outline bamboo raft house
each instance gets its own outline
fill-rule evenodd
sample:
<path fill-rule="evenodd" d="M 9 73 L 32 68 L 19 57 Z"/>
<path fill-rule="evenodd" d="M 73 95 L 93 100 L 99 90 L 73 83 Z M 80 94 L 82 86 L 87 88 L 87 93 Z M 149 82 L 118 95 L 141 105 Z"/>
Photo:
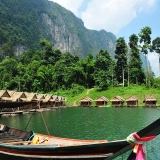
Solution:
<path fill-rule="evenodd" d="M 38 108 L 37 102 L 38 102 L 37 94 L 35 93 L 31 93 L 25 92 L 27 99 L 26 99 L 28 102 L 31 101 L 36 103 L 30 103 L 32 104 L 25 106 L 28 108 L 33 109 Z"/>
<path fill-rule="evenodd" d="M 109 100 L 105 97 L 103 96 L 98 97 L 95 101 L 94 99 L 96 106 L 103 106 L 107 105 Z"/>
<path fill-rule="evenodd" d="M 116 96 L 114 97 L 110 100 L 112 104 L 112 106 L 117 107 L 122 107 L 125 101 L 122 97 L 118 96 Z"/>
<path fill-rule="evenodd" d="M 46 98 L 42 100 L 42 102 L 41 106 L 44 107 L 51 107 L 52 103 L 55 103 L 50 101 L 53 100 L 53 95 L 51 94 L 46 94 L 43 96 Z"/>
<path fill-rule="evenodd" d="M 150 95 L 148 96 L 146 96 L 143 101 L 144 105 L 148 107 L 156 107 L 157 100 L 154 96 Z"/>
<path fill-rule="evenodd" d="M 66 99 L 65 98 L 61 96 L 57 96 L 58 100 L 57 102 L 55 101 L 56 102 L 55 106 L 63 106 L 64 104 L 65 101 L 66 103 Z M 58 104 L 57 105 L 57 103 L 58 103 Z"/>
<path fill-rule="evenodd" d="M 88 107 L 92 106 L 92 103 L 93 101 L 90 97 L 86 96 L 80 100 L 80 106 L 90 106 Z"/>
<path fill-rule="evenodd" d="M 0 116 L 5 115 L 9 116 L 7 115 L 21 114 L 24 112 L 36 111 L 41 110 L 42 107 L 46 108 L 47 107 L 60 107 L 64 105 L 64 103 L 66 100 L 64 97 L 60 96 L 54 96 L 51 94 L 40 94 L 24 92 L 20 92 L 9 90 L 0 90 L 0 107 L 1 111 Z"/>
<path fill-rule="evenodd" d="M 131 96 L 126 99 L 127 107 L 138 107 L 138 98 L 137 100 L 136 96 Z"/>

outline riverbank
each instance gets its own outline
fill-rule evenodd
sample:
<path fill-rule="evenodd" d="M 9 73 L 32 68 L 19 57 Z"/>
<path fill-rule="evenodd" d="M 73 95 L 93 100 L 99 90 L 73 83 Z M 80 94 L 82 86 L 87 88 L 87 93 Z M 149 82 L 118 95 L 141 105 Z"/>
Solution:
<path fill-rule="evenodd" d="M 10 111 L 6 112 L 8 111 L 1 111 L 0 113 L 0 117 L 4 117 L 17 116 L 23 114 L 27 114 L 39 112 L 47 111 L 52 110 L 56 110 L 62 108 L 66 108 L 66 106 L 62 106 L 58 107 L 51 107 L 36 109 L 26 109 L 22 110 Z"/>
<path fill-rule="evenodd" d="M 78 93 L 80 94 L 71 94 L 72 90 L 68 90 L 64 91 L 65 90 L 59 90 L 58 93 L 63 96 L 67 99 L 66 105 L 69 106 L 80 106 L 80 101 L 83 97 L 87 96 L 94 100 L 99 97 L 101 96 L 105 96 L 109 101 L 107 105 L 110 106 L 112 105 L 110 101 L 113 97 L 118 96 L 122 97 L 125 101 L 128 97 L 132 96 L 136 96 L 138 100 L 139 103 L 138 104 L 139 107 L 143 107 L 144 106 L 144 102 L 143 101 L 145 97 L 151 95 L 157 99 L 157 106 L 160 106 L 160 90 L 158 89 L 152 88 L 148 88 L 144 86 L 134 85 L 132 85 L 128 87 L 122 87 L 109 88 L 108 90 L 102 91 L 99 90 L 95 88 L 89 89 L 84 89 L 83 92 Z M 94 101 L 92 105 L 95 106 L 95 102 Z M 126 106 L 126 104 L 123 105 Z"/>

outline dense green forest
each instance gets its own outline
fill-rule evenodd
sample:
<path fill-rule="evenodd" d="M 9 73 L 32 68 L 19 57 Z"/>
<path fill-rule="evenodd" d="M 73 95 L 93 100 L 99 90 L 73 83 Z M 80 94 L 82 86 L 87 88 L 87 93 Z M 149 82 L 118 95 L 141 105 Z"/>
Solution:
<path fill-rule="evenodd" d="M 116 43 L 115 56 L 115 60 L 113 60 L 108 52 L 104 50 L 100 50 L 95 59 L 94 59 L 92 54 L 88 54 L 87 58 L 81 58 L 77 55 L 73 55 L 67 52 L 63 53 L 59 50 L 55 50 L 49 42 L 45 40 L 41 40 L 39 44 L 41 49 L 42 50 L 30 50 L 23 54 L 17 57 L 12 54 L 12 43 L 8 43 L 0 48 L 1 57 L 0 68 L 0 88 L 3 89 L 16 90 L 39 93 L 58 93 L 59 90 L 72 90 L 72 94 L 75 95 L 81 93 L 84 89 L 89 88 L 96 88 L 99 90 L 106 90 L 111 87 L 117 87 L 120 85 L 126 86 L 130 86 L 131 84 L 144 85 L 147 87 L 160 88 L 160 83 L 159 78 L 155 78 L 153 72 L 148 69 L 142 69 L 142 62 L 140 58 L 140 54 L 141 52 L 147 55 L 149 51 L 156 51 L 158 54 L 160 50 L 160 42 L 158 37 L 152 41 L 150 37 L 151 31 L 151 27 L 144 27 L 140 32 L 138 36 L 134 34 L 130 36 L 129 40 L 129 44 L 127 45 L 123 37 L 118 38 Z M 143 41 L 143 45 L 139 46 L 138 43 L 142 43 Z M 7 52 L 9 53 L 7 55 L 2 53 Z"/>
<path fill-rule="evenodd" d="M 38 28 L 37 23 L 39 16 L 40 12 L 46 12 L 45 4 L 43 0 L 26 1 L 12 0 L 7 1 L 5 0 L 1 0 L 0 5 L 0 22 L 1 26 L 0 29 L 0 44 L 6 43 L 10 41 L 11 42 L 15 45 L 18 43 L 34 49 L 38 46 L 37 41 L 39 41 L 39 40 L 43 34 L 43 33 L 40 29 L 36 29 L 34 28 Z"/>

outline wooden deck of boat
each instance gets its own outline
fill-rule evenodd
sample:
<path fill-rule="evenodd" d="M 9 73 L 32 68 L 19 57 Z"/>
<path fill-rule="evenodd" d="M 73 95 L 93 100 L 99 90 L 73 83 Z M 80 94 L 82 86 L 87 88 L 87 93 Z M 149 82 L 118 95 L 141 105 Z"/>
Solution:
<path fill-rule="evenodd" d="M 14 128 L 10 128 L 6 126 L 2 125 L 0 127 L 1 132 L 3 130 L 6 132 L 0 134 L 0 143 L 20 142 L 28 140 L 27 141 L 27 143 L 23 142 L 26 144 L 38 145 L 41 144 L 50 145 L 54 145 L 52 144 L 59 146 L 72 146 L 79 145 L 92 144 L 101 143 L 105 143 L 108 141 L 106 140 L 85 140 L 73 139 L 57 137 L 34 133 L 34 139 L 33 137 L 31 138 L 28 136 L 32 136 L 31 132 L 24 131 Z"/>
<path fill-rule="evenodd" d="M 37 140 L 38 141 L 34 144 L 43 144 L 45 143 L 47 145 L 51 145 L 49 144 L 54 145 L 52 144 L 59 146 L 74 146 L 89 144 L 104 143 L 109 142 L 106 140 L 84 140 L 74 139 L 64 138 L 52 136 L 49 136 L 41 134 L 35 134 L 34 139 L 31 141 L 33 142 Z"/>

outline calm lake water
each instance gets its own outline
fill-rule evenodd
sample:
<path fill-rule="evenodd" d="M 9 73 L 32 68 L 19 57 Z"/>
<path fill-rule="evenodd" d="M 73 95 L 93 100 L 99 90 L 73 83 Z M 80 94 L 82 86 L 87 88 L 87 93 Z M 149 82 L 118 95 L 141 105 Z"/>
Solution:
<path fill-rule="evenodd" d="M 44 118 L 48 128 L 50 135 L 80 139 L 107 139 L 108 141 L 115 140 L 125 139 L 128 135 L 132 133 L 140 130 L 160 117 L 160 110 L 156 108 L 142 108 L 144 107 L 136 108 L 98 108 L 94 107 L 90 108 L 86 107 L 73 107 L 69 108 L 66 108 L 42 112 Z M 0 122 L 9 126 L 17 127 L 23 129 L 25 129 L 31 117 L 31 120 L 26 130 L 32 130 L 39 133 L 48 134 L 46 129 L 42 118 L 41 113 L 35 113 L 33 114 L 28 114 L 11 117 L 0 117 Z M 147 160 L 160 160 L 160 136 L 157 136 L 155 139 L 147 143 Z M 130 152 L 125 154 L 123 158 L 125 159 Z M 118 160 L 123 159 L 121 157 L 117 158 Z"/>

